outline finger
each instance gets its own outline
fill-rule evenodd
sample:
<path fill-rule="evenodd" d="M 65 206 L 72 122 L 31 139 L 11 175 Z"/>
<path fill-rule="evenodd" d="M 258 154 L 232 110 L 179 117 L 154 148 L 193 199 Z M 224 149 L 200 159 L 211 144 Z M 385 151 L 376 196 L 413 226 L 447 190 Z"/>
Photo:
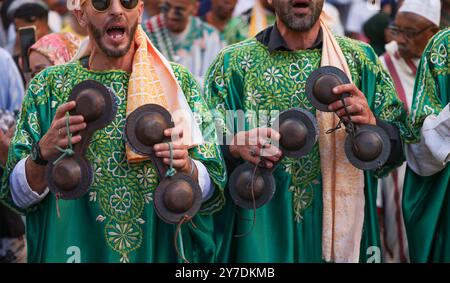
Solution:
<path fill-rule="evenodd" d="M 156 152 L 163 151 L 168 151 L 169 149 L 169 145 L 166 143 L 159 143 L 161 144 L 157 144 L 153 146 L 153 150 Z"/>
<path fill-rule="evenodd" d="M 268 158 L 273 161 L 277 161 L 281 156 L 282 154 L 281 150 L 277 147 L 273 145 L 269 145 L 262 149 L 261 150 L 261 154 L 260 156 L 267 158 Z"/>
<path fill-rule="evenodd" d="M 73 125 L 69 127 L 69 132 L 71 133 L 75 133 L 85 129 L 87 126 L 87 124 L 86 123 L 83 123 L 79 124 Z M 67 129 L 65 126 L 63 129 L 62 127 L 59 132 L 59 129 L 58 132 L 62 133 L 59 135 L 62 137 L 68 136 L 67 135 Z"/>
<path fill-rule="evenodd" d="M 188 157 L 188 152 L 185 150 L 174 150 L 172 154 L 173 159 L 183 159 Z M 157 153 L 156 151 L 156 156 L 162 158 L 170 158 L 170 151 L 158 151 Z"/>
<path fill-rule="evenodd" d="M 58 143 L 58 146 L 62 148 L 65 148 L 69 146 L 69 143 L 67 138 L 65 139 L 60 139 Z M 80 142 L 82 138 L 81 139 L 81 135 L 75 135 L 77 136 L 73 136 L 71 140 L 72 145 L 74 145 Z"/>
<path fill-rule="evenodd" d="M 257 165 L 261 162 L 261 158 L 259 157 L 249 157 L 245 160 L 255 165 Z"/>
<path fill-rule="evenodd" d="M 271 128 L 258 128 L 257 130 L 258 138 L 276 140 L 277 142 L 280 138 L 280 134 L 275 130 Z"/>
<path fill-rule="evenodd" d="M 356 123 L 357 124 L 369 124 L 370 120 L 369 117 L 368 117 L 364 115 L 358 115 L 356 116 L 352 116 L 351 118 L 352 122 Z"/>
<path fill-rule="evenodd" d="M 178 168 L 183 168 L 186 164 L 186 159 L 181 159 L 177 160 L 173 160 L 172 165 L 173 167 Z M 170 165 L 170 159 L 168 158 L 164 158 L 163 161 L 166 165 Z"/>
<path fill-rule="evenodd" d="M 67 112 L 75 108 L 76 107 L 76 103 L 75 101 L 71 101 L 66 103 L 65 103 L 58 107 L 56 111 L 54 119 L 59 119 L 65 116 L 66 112 Z"/>
<path fill-rule="evenodd" d="M 336 111 L 342 108 L 343 110 L 344 106 L 344 103 L 345 103 L 346 108 L 347 107 L 349 106 L 357 103 L 357 100 L 353 97 L 347 97 L 343 99 L 345 101 L 343 103 L 341 99 L 337 101 L 336 101 L 328 106 L 328 109 L 331 111 Z"/>
<path fill-rule="evenodd" d="M 336 111 L 336 114 L 340 117 L 347 116 L 347 114 L 351 114 L 349 115 L 361 113 L 363 109 L 362 105 L 358 104 L 354 104 L 344 108 L 342 108 Z"/>
<path fill-rule="evenodd" d="M 267 166 L 265 167 L 269 169 L 273 168 L 274 164 L 273 162 L 265 160 L 264 163 L 264 165 Z"/>
<path fill-rule="evenodd" d="M 175 127 L 173 128 L 167 129 L 164 131 L 164 135 L 168 137 L 171 137 L 177 139 L 181 138 L 183 135 L 183 128 L 181 127 Z"/>
<path fill-rule="evenodd" d="M 69 125 L 73 125 L 83 123 L 84 121 L 84 117 L 80 115 L 75 115 L 77 116 L 70 116 L 69 119 Z M 55 120 L 53 128 L 58 129 L 67 127 L 66 126 L 66 117 L 64 117 L 57 120 Z"/>
<path fill-rule="evenodd" d="M 350 83 L 348 84 L 344 84 L 337 86 L 333 88 L 333 93 L 337 95 L 343 95 L 341 94 L 347 93 L 351 95 L 357 95 L 359 91 L 359 90 L 354 84 Z"/>

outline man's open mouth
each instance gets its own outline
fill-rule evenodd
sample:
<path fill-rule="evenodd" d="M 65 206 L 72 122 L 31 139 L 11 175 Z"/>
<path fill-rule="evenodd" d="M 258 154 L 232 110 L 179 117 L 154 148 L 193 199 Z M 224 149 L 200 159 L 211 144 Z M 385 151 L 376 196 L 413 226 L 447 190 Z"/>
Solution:
<path fill-rule="evenodd" d="M 115 40 L 117 39 L 121 39 L 125 35 L 126 31 L 125 27 L 121 24 L 119 25 L 113 25 L 106 30 L 106 34 L 111 38 Z"/>
<path fill-rule="evenodd" d="M 307 0 L 298 0 L 293 2 L 293 8 L 303 9 L 308 8 L 309 8 L 309 1 Z"/>

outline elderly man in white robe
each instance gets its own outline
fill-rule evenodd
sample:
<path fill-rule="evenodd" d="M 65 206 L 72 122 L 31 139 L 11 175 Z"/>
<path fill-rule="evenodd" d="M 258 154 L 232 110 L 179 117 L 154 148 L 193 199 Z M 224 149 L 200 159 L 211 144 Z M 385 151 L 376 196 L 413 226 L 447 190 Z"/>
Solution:
<path fill-rule="evenodd" d="M 394 23 L 390 27 L 390 31 L 395 39 L 386 45 L 386 53 L 382 55 L 380 59 L 384 67 L 390 74 L 393 79 L 399 98 L 403 101 L 405 109 L 410 112 L 413 96 L 416 73 L 422 55 L 428 42 L 439 30 L 441 4 L 440 0 L 405 0 L 399 10 Z M 401 207 L 402 195 L 406 166 L 406 161 L 403 166 L 399 167 L 379 183 L 379 192 L 378 203 L 382 215 L 381 220 L 381 236 L 386 262 L 409 262 L 408 248 Z"/>

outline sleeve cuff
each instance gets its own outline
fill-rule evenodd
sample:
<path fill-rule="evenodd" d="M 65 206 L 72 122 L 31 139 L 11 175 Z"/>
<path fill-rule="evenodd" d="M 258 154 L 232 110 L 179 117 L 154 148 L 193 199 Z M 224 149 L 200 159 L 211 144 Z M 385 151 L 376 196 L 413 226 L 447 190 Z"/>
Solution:
<path fill-rule="evenodd" d="M 438 116 L 432 115 L 429 116 L 425 119 L 422 130 L 422 134 L 426 145 L 436 160 L 440 163 L 444 165 L 449 162 L 450 152 L 450 113 L 449 104 L 444 108 Z"/>
<path fill-rule="evenodd" d="M 400 164 L 404 159 L 404 153 L 403 144 L 401 138 L 400 132 L 397 126 L 388 122 L 384 121 L 380 119 L 376 118 L 376 124 L 381 128 L 388 134 L 391 144 L 391 148 L 390 155 L 385 165 L 386 166 L 394 166 Z"/>
<path fill-rule="evenodd" d="M 42 201 L 46 197 L 49 192 L 48 188 L 40 195 L 32 190 L 28 183 L 26 175 L 26 168 L 25 164 L 28 157 L 26 157 L 19 162 L 15 167 L 10 177 L 11 194 L 14 203 L 19 207 L 25 209 L 30 207 Z"/>
<path fill-rule="evenodd" d="M 202 198 L 203 202 L 205 202 L 213 196 L 215 187 L 214 186 L 212 182 L 209 174 L 205 166 L 202 162 L 193 159 L 193 161 L 197 168 L 198 174 L 198 182 L 200 187 L 202 191 Z"/>

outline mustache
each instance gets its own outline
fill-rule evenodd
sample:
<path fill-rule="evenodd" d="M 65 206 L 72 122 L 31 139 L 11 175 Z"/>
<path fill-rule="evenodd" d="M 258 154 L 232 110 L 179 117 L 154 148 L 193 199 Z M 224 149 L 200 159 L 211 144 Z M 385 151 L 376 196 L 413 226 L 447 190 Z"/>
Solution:
<path fill-rule="evenodd" d="M 117 23 L 125 23 L 127 29 L 130 26 L 126 20 L 126 18 L 122 15 L 115 15 L 117 16 L 113 16 L 110 20 L 109 19 L 106 23 L 105 27 L 109 28 L 110 27 Z"/>

